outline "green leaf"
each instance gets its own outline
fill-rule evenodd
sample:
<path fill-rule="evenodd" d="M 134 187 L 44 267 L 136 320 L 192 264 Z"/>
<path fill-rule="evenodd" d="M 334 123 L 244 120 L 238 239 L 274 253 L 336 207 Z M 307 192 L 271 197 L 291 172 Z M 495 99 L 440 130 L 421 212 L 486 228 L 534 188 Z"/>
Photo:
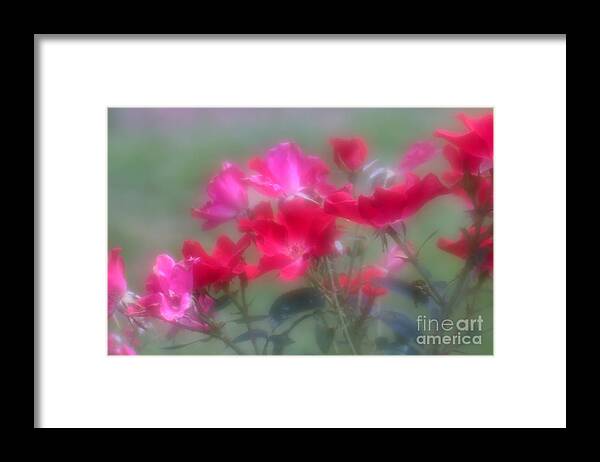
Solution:
<path fill-rule="evenodd" d="M 259 338 L 264 338 L 268 337 L 268 333 L 261 329 L 252 329 L 244 333 L 233 339 L 232 343 L 239 343 Z"/>
<path fill-rule="evenodd" d="M 375 318 L 380 320 L 394 332 L 397 340 L 405 343 L 416 338 L 419 332 L 418 330 L 416 321 L 406 315 L 406 314 L 390 310 L 383 310 L 374 316 Z"/>
<path fill-rule="evenodd" d="M 248 316 L 247 321 L 250 322 L 250 323 L 263 321 L 269 317 L 268 315 L 259 315 L 255 316 Z M 239 318 L 228 321 L 237 324 L 245 324 L 246 320 L 243 319 L 245 318 Z"/>
<path fill-rule="evenodd" d="M 287 333 L 283 333 L 285 334 L 280 334 L 272 335 L 268 338 L 273 345 L 273 349 L 272 354 L 275 355 L 279 355 L 283 354 L 283 351 L 285 347 L 296 342 L 290 338 Z"/>
<path fill-rule="evenodd" d="M 321 293 L 316 289 L 311 287 L 306 287 L 293 290 L 282 295 L 277 298 L 272 305 L 269 311 L 269 316 L 274 324 L 278 325 L 290 317 L 299 313 L 315 309 L 322 309 L 325 305 L 325 300 Z"/>

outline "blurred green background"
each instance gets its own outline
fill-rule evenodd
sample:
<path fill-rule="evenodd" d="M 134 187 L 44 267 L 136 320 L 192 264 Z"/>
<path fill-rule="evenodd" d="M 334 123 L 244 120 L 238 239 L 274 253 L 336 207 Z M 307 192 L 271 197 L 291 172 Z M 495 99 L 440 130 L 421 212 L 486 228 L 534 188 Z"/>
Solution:
<path fill-rule="evenodd" d="M 379 159 L 381 164 L 396 165 L 410 144 L 416 141 L 430 139 L 435 128 L 463 130 L 455 116 L 459 111 L 477 116 L 491 109 L 447 108 L 378 109 L 354 108 L 300 109 L 266 108 L 262 109 L 188 108 L 108 108 L 108 247 L 122 247 L 130 290 L 142 293 L 145 279 L 157 254 L 166 252 L 179 259 L 182 240 L 194 238 L 210 249 L 219 234 L 226 233 L 236 240 L 238 234 L 234 225 L 224 225 L 210 231 L 203 231 L 190 214 L 190 209 L 205 200 L 204 187 L 225 160 L 237 162 L 244 168 L 250 156 L 264 153 L 266 149 L 285 139 L 297 141 L 305 152 L 319 155 L 335 170 L 328 139 L 334 136 L 357 135 L 364 137 L 370 147 L 369 159 Z M 422 251 L 422 259 L 436 280 L 450 281 L 461 268 L 461 261 L 437 249 L 434 241 L 440 236 L 457 237 L 460 228 L 469 222 L 462 203 L 452 196 L 444 196 L 433 201 L 408 222 L 409 237 L 417 247 L 433 230 L 438 232 Z M 175 350 L 163 350 L 165 346 L 193 341 L 199 334 L 180 332 L 172 342 L 164 338 L 165 326 L 155 321 L 156 328 L 143 335 L 139 353 L 147 354 L 231 354 L 216 340 Z M 284 285 L 277 281 L 274 274 L 269 274 L 250 286 L 251 314 L 265 314 L 276 296 L 302 284 Z M 492 299 L 490 282 L 479 299 L 484 316 L 484 345 L 459 348 L 463 354 L 492 354 Z M 292 332 L 295 343 L 286 348 L 286 354 L 319 354 L 312 320 L 308 320 Z M 402 296 L 391 293 L 382 300 L 384 307 L 414 315 L 424 311 Z M 440 157 L 422 170 L 440 172 L 446 167 L 445 161 Z M 380 257 L 380 246 L 375 242 L 369 250 L 367 262 L 376 262 Z M 237 318 L 231 307 L 219 313 L 222 320 Z M 232 337 L 243 332 L 242 326 L 228 324 Z M 405 266 L 401 275 L 409 280 L 415 275 Z M 373 325 L 379 334 L 385 334 L 385 327 Z"/>

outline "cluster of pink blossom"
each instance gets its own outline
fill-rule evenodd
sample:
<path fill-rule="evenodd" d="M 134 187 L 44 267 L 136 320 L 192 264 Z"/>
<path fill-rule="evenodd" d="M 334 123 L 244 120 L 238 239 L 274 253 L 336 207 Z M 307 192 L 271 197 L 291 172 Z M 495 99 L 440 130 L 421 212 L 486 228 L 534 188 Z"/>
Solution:
<path fill-rule="evenodd" d="M 441 150 L 434 140 L 419 141 L 411 146 L 394 168 L 379 168 L 369 160 L 369 147 L 362 137 L 330 139 L 333 162 L 347 179 L 344 185 L 333 185 L 327 163 L 319 156 L 307 154 L 293 141 L 280 142 L 261 156 L 250 158 L 247 170 L 231 162 L 224 162 L 221 169 L 209 182 L 206 189 L 207 200 L 191 212 L 207 231 L 234 220 L 240 233 L 236 239 L 221 234 L 211 253 L 195 240 L 183 241 L 180 259 L 164 254 L 158 255 L 145 283 L 145 292 L 139 295 L 128 291 L 123 259 L 118 248 L 110 250 L 108 265 L 108 315 L 124 317 L 133 331 L 144 328 L 147 319 L 154 318 L 180 329 L 195 331 L 221 340 L 238 353 L 244 352 L 228 337 L 213 308 L 220 296 L 227 296 L 239 310 L 251 333 L 252 329 L 245 289 L 267 273 L 275 272 L 283 282 L 305 278 L 310 287 L 319 291 L 339 318 L 330 329 L 341 334 L 354 353 L 359 352 L 364 334 L 361 329 L 371 312 L 377 298 L 388 293 L 386 278 L 406 264 L 413 264 L 424 278 L 420 282 L 425 294 L 449 311 L 461 293 L 441 294 L 422 268 L 413 244 L 407 239 L 407 222 L 427 204 L 441 195 L 453 194 L 461 198 L 471 212 L 472 224 L 456 238 L 439 238 L 438 248 L 466 261 L 461 275 L 477 273 L 481 279 L 489 276 L 493 268 L 492 204 L 493 178 L 493 115 L 474 118 L 460 114 L 465 129 L 461 134 L 439 129 L 434 134 L 443 144 Z M 385 253 L 379 262 L 365 265 L 363 261 L 365 238 L 348 232 L 350 222 L 363 233 L 368 230 L 384 244 Z M 109 333 L 109 354 L 135 354 L 136 335 L 126 332 L 121 335 Z M 447 161 L 447 169 L 439 177 L 432 172 L 419 177 L 415 171 L 434 159 L 441 152 Z M 250 204 L 249 189 L 256 191 L 265 200 Z M 251 247 L 258 251 L 259 259 L 248 261 L 247 250 Z M 367 195 L 358 192 L 366 184 L 372 187 Z M 250 336 L 255 352 L 259 352 L 254 337 Z"/>

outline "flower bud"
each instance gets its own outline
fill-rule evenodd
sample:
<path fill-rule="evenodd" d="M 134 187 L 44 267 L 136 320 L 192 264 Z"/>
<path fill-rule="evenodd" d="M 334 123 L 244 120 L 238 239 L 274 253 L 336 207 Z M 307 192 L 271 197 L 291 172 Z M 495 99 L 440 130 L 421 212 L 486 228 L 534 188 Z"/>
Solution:
<path fill-rule="evenodd" d="M 334 159 L 337 166 L 342 170 L 349 173 L 353 173 L 359 171 L 366 161 L 368 153 L 368 147 L 363 139 L 355 137 L 356 138 L 334 138 L 329 141 L 333 149 Z"/>

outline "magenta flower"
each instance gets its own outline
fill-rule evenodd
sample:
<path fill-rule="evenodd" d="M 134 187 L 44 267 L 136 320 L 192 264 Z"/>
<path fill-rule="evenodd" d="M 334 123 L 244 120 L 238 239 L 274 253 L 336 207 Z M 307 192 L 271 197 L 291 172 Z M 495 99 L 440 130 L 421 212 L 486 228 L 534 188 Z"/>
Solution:
<path fill-rule="evenodd" d="M 146 280 L 146 288 L 147 294 L 128 306 L 127 312 L 128 316 L 155 317 L 185 329 L 202 332 L 206 332 L 210 327 L 201 317 L 209 314 L 215 301 L 206 294 L 198 294 L 195 300 L 192 295 L 193 285 L 193 269 L 190 261 L 175 262 L 168 254 L 162 254 L 157 257 L 152 272 Z"/>
<path fill-rule="evenodd" d="M 198 332 L 206 332 L 210 330 L 210 326 L 203 320 L 203 316 L 209 316 L 214 305 L 214 299 L 206 294 L 201 294 L 196 297 L 196 303 L 186 314 L 186 315 L 176 320 L 176 326 L 185 329 Z"/>
<path fill-rule="evenodd" d="M 319 158 L 315 156 L 305 155 L 297 144 L 288 141 L 280 143 L 268 151 L 264 158 L 256 157 L 250 160 L 249 167 L 258 173 L 247 177 L 248 182 L 261 193 L 270 197 L 285 197 L 307 192 L 312 189 L 318 192 L 321 187 L 325 185 L 325 181 L 329 171 L 327 165 Z"/>
<path fill-rule="evenodd" d="M 147 294 L 138 300 L 136 305 L 131 305 L 128 314 L 142 316 L 147 315 L 157 317 L 167 321 L 176 321 L 186 315 L 187 311 L 192 307 L 192 272 L 190 267 L 183 263 L 176 263 L 168 254 L 162 254 L 157 257 L 151 274 L 147 277 L 146 284 Z"/>
<path fill-rule="evenodd" d="M 126 341 L 118 335 L 114 333 L 109 333 L 108 338 L 108 355 L 135 355 L 137 354 L 135 350 L 132 346 L 128 345 Z"/>
<path fill-rule="evenodd" d="M 202 229 L 211 229 L 229 220 L 234 219 L 247 210 L 248 206 L 248 197 L 246 189 L 246 185 L 243 180 L 245 175 L 239 167 L 234 164 L 224 161 L 221 171 L 214 177 L 210 181 L 207 188 L 208 200 L 202 207 L 193 209 L 191 214 L 195 217 L 203 221 Z"/>
<path fill-rule="evenodd" d="M 438 153 L 435 144 L 430 141 L 419 141 L 412 144 L 408 149 L 398 164 L 401 171 L 411 171 L 432 159 Z"/>
<path fill-rule="evenodd" d="M 409 260 L 407 255 L 398 245 L 394 245 L 389 248 L 384 258 L 383 267 L 389 272 L 394 272 L 398 271 L 406 265 Z M 409 248 L 413 251 L 412 245 L 413 244 L 409 244 Z"/>
<path fill-rule="evenodd" d="M 109 252 L 108 263 L 108 315 L 111 316 L 127 292 L 127 282 L 125 276 L 125 272 L 124 261 L 121 255 L 121 248 L 114 248 Z"/>

